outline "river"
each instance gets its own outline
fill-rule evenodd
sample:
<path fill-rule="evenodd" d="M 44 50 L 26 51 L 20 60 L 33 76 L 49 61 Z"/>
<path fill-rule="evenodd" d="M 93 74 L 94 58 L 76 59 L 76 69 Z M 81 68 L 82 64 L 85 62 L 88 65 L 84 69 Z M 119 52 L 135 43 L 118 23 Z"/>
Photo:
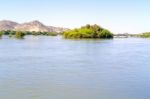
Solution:
<path fill-rule="evenodd" d="M 134 38 L 125 38 L 106 40 L 66 40 L 60 37 L 32 36 L 28 36 L 24 38 L 26 39 L 19 40 L 7 37 L 3 37 L 3 39 L 0 39 L 0 99 L 149 99 L 150 97 L 150 39 Z"/>

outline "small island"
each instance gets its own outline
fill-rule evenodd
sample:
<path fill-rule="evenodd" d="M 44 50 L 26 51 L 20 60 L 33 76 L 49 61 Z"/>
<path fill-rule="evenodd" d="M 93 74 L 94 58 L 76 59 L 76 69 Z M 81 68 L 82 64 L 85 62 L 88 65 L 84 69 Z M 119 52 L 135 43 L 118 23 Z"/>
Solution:
<path fill-rule="evenodd" d="M 67 39 L 75 39 L 90 38 L 98 38 L 105 39 L 109 39 L 113 38 L 113 33 L 112 33 L 108 30 L 101 27 L 95 24 L 96 25 L 91 25 L 87 24 L 86 26 L 82 26 L 81 28 L 71 29 L 73 30 L 68 30 L 63 32 L 63 37 Z"/>

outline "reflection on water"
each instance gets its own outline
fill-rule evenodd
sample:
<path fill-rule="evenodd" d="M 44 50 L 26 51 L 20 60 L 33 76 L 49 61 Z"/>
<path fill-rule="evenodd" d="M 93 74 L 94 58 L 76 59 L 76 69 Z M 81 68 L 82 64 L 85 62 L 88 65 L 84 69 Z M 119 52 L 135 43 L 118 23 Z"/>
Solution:
<path fill-rule="evenodd" d="M 6 37 L 0 40 L 0 99 L 149 99 L 150 95 L 150 78 L 149 80 L 150 74 L 150 39 L 131 38 L 125 39 L 103 40 L 65 40 L 60 37 L 46 37 L 42 36 L 36 37 L 29 36 L 22 40 L 11 39 Z"/>

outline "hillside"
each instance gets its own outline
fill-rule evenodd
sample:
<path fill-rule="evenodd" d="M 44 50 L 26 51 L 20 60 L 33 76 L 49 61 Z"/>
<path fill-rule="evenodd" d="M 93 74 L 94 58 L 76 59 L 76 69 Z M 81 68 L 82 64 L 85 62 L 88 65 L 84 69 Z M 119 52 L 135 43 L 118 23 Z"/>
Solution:
<path fill-rule="evenodd" d="M 53 32 L 60 33 L 68 29 L 66 28 L 57 27 L 51 26 L 47 26 L 40 22 L 36 20 L 35 21 L 27 22 L 20 24 L 16 22 L 6 20 L 2 20 L 1 22 L 0 20 L 0 31 L 12 30 L 13 31 L 26 31 L 33 32 L 31 31 L 40 32 Z"/>

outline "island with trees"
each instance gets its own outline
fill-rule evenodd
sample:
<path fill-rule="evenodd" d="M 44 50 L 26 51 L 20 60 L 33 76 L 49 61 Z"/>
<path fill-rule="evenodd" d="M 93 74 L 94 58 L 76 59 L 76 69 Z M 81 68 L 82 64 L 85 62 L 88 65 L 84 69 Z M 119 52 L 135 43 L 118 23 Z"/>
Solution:
<path fill-rule="evenodd" d="M 68 30 L 63 32 L 63 37 L 67 39 L 75 39 L 90 38 L 96 38 L 105 39 L 109 39 L 113 38 L 113 33 L 112 33 L 108 30 L 101 27 L 95 24 L 96 25 L 91 25 L 87 24 L 86 26 L 82 26 L 81 28 L 71 29 L 73 30 Z"/>

